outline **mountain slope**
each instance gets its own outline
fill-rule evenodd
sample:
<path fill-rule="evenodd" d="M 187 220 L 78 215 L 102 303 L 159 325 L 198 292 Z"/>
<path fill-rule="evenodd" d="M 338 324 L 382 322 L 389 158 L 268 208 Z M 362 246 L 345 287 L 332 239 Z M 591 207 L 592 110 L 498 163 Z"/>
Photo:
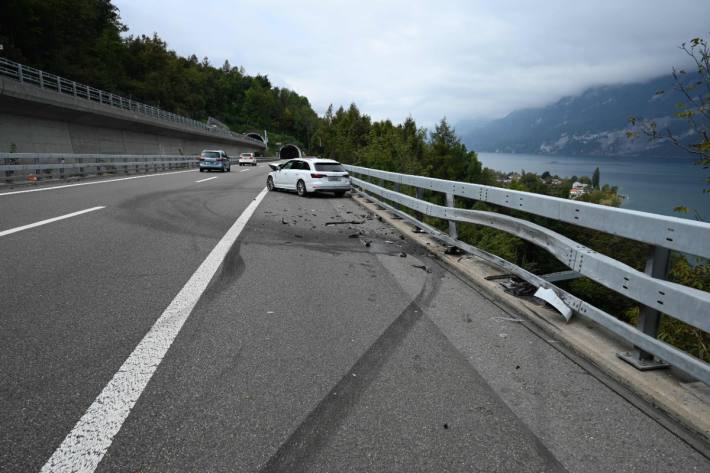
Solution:
<path fill-rule="evenodd" d="M 682 101 L 682 97 L 673 87 L 673 77 L 667 76 L 642 83 L 595 87 L 573 97 L 566 97 L 546 107 L 519 110 L 482 126 L 468 127 L 465 122 L 458 126 L 458 131 L 466 146 L 477 151 L 574 155 L 634 155 L 641 154 L 678 155 L 683 154 L 666 139 L 650 141 L 643 136 L 630 141 L 627 137 L 629 116 L 636 116 L 654 119 L 661 129 L 668 125 L 675 131 L 681 130 L 682 122 L 674 118 L 677 103 Z M 656 93 L 663 89 L 663 94 Z"/>

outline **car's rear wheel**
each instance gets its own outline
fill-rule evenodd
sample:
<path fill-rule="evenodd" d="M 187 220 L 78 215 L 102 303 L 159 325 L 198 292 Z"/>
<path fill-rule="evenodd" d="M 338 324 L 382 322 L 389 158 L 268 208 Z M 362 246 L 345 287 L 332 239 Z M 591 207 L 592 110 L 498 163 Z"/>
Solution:
<path fill-rule="evenodd" d="M 270 175 L 267 179 L 267 188 L 269 191 L 273 191 L 275 188 L 274 184 L 273 179 Z"/>
<path fill-rule="evenodd" d="M 204 168 L 199 168 L 199 172 L 204 172 Z"/>
<path fill-rule="evenodd" d="M 297 183 L 296 188 L 298 195 L 302 197 L 306 197 L 307 196 L 307 192 L 305 184 L 303 180 L 299 180 Z"/>
<path fill-rule="evenodd" d="M 343 197 L 345 195 L 345 191 L 335 191 L 334 193 L 336 197 Z"/>

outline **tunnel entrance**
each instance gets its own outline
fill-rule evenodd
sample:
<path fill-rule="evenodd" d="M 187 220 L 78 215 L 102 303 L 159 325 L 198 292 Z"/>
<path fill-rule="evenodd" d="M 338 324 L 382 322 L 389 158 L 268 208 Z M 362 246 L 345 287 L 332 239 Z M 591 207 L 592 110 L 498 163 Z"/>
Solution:
<path fill-rule="evenodd" d="M 246 136 L 250 138 L 255 139 L 262 142 L 262 143 L 266 141 L 264 139 L 259 133 L 253 132 L 248 132 L 250 133 L 246 133 Z"/>
<path fill-rule="evenodd" d="M 293 159 L 302 157 L 302 153 L 300 149 L 296 145 L 290 144 L 286 144 L 280 148 L 279 153 L 279 157 L 282 159 Z"/>

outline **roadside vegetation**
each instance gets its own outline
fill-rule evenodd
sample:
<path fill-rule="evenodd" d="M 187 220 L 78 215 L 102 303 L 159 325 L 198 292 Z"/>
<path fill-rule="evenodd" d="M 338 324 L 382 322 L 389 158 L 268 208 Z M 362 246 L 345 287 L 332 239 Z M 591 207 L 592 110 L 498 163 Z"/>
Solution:
<path fill-rule="evenodd" d="M 0 4 L 0 42 L 3 46 L 3 57 L 176 113 L 204 121 L 211 116 L 223 122 L 236 132 L 273 132 L 306 147 L 319 121 L 307 98 L 285 88 L 275 87 L 265 75 L 249 76 L 242 67 L 235 67 L 226 62 L 221 66 L 212 65 L 208 58 L 180 57 L 158 36 L 122 36 L 128 30 L 121 22 L 118 9 L 108 0 L 3 0 Z"/>
<path fill-rule="evenodd" d="M 4 57 L 203 121 L 213 116 L 238 132 L 269 130 L 270 154 L 276 153 L 278 142 L 298 144 L 311 154 L 348 163 L 390 171 L 496 186 L 569 199 L 574 182 L 588 185 L 589 190 L 576 198 L 582 201 L 618 207 L 622 200 L 614 186 L 600 185 L 602 170 L 593 170 L 592 176 L 573 176 L 569 178 L 521 171 L 514 176 L 483 168 L 475 152 L 467 149 L 444 117 L 431 131 L 421 128 L 411 117 L 397 125 L 388 120 L 374 121 L 354 105 L 329 109 L 319 118 L 307 99 L 288 89 L 275 87 L 265 75 L 249 76 L 242 67 L 234 67 L 227 62 L 217 68 L 204 58 L 178 56 L 159 36 L 122 36 L 127 30 L 121 22 L 117 8 L 109 0 L 4 0 L 0 5 L 0 38 Z M 493 211 L 533 221 L 642 271 L 649 251 L 648 245 L 481 202 L 459 199 L 455 205 L 485 211 Z M 495 229 L 472 225 L 459 225 L 460 239 L 538 274 L 566 270 L 565 266 L 539 247 Z M 586 278 L 580 278 L 558 284 L 575 295 L 630 323 L 635 323 L 639 312 L 638 304 Z M 710 363 L 710 335 L 665 316 L 661 326 L 660 338 Z M 710 264 L 674 254 L 669 279 L 701 290 L 710 291 Z M 708 77 L 707 46 L 703 40 L 692 40 L 686 51 L 698 57 L 697 68 Z M 683 117 L 702 125 L 709 115 L 707 96 L 704 101 L 682 110 Z M 709 165 L 707 128 L 697 128 L 698 141 L 691 146 L 704 166 Z M 443 195 L 429 192 L 425 198 L 443 204 Z M 445 229 L 445 222 L 428 219 L 427 223 Z M 403 192 L 414 194 L 413 189 L 402 188 Z"/>

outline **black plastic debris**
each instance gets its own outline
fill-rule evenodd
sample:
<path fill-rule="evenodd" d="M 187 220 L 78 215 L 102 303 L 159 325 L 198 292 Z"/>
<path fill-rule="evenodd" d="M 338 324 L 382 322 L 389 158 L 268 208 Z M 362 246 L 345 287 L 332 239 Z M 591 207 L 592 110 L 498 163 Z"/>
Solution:
<path fill-rule="evenodd" d="M 452 255 L 456 256 L 464 254 L 463 253 L 463 251 L 459 248 L 455 246 L 448 246 L 445 251 L 444 253 L 448 255 Z"/>
<path fill-rule="evenodd" d="M 427 233 L 425 232 L 420 228 L 415 226 L 413 230 L 413 233 Z"/>
<path fill-rule="evenodd" d="M 407 254 L 405 252 L 401 252 L 399 255 L 400 257 L 405 258 L 407 257 Z"/>
<path fill-rule="evenodd" d="M 358 233 L 354 233 L 356 234 L 351 234 L 347 237 L 350 238 L 359 238 L 360 234 Z"/>
<path fill-rule="evenodd" d="M 509 279 L 514 278 L 514 274 L 499 274 L 501 275 L 496 275 L 486 276 L 484 279 L 491 281 L 494 280 Z"/>
<path fill-rule="evenodd" d="M 537 288 L 533 285 L 516 277 L 505 280 L 501 280 L 500 284 L 503 288 L 505 292 L 514 295 L 518 297 L 525 296 L 532 296 L 536 292 Z"/>
<path fill-rule="evenodd" d="M 324 226 L 342 225 L 353 224 L 358 225 L 363 224 L 366 222 L 364 220 L 360 221 L 356 221 L 352 220 L 353 221 L 336 221 L 326 222 Z"/>
<path fill-rule="evenodd" d="M 282 217 L 281 223 L 287 225 L 288 225 L 288 222 Z"/>
<path fill-rule="evenodd" d="M 412 265 L 410 266 L 414 267 L 418 269 L 421 269 L 427 273 L 431 273 L 432 271 L 424 265 Z"/>

